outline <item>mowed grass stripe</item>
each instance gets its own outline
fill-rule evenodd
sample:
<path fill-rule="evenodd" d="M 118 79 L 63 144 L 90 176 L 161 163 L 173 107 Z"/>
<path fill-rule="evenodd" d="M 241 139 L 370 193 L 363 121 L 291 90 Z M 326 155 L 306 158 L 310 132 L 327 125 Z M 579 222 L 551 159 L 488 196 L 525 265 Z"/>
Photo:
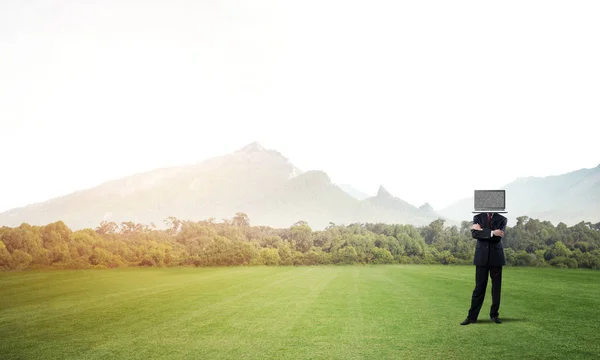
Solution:
<path fill-rule="evenodd" d="M 280 358 L 280 348 L 286 344 L 294 335 L 289 333 L 304 316 L 308 316 L 307 312 L 318 299 L 322 290 L 336 277 L 340 270 L 331 268 L 324 272 L 322 268 L 302 268 L 295 271 L 293 277 L 270 288 L 262 288 L 260 292 L 255 293 L 243 303 L 238 303 L 236 311 L 231 311 L 231 308 L 225 308 L 229 313 L 224 315 L 220 315 L 209 324 L 212 326 L 205 326 L 196 354 L 203 355 L 207 358 L 249 359 L 270 358 Z"/>
<path fill-rule="evenodd" d="M 466 316 L 474 283 L 474 266 L 383 266 L 274 267 L 191 269 L 122 269 L 103 271 L 66 271 L 7 273 L 0 274 L 0 286 L 8 285 L 9 292 L 0 287 L 0 353 L 3 359 L 182 359 L 432 359 L 480 359 L 483 353 L 490 358 L 588 359 L 600 357 L 598 320 L 600 316 L 600 273 L 591 271 L 529 268 L 505 268 L 501 315 L 506 321 L 501 326 L 488 321 L 491 294 L 489 286 L 478 324 L 462 327 L 457 324 Z"/>
<path fill-rule="evenodd" d="M 292 332 L 293 336 L 287 342 L 285 347 L 278 357 L 292 359 L 299 353 L 303 353 L 304 358 L 341 359 L 364 358 L 376 353 L 377 349 L 373 345 L 377 346 L 384 342 L 388 348 L 397 339 L 390 339 L 388 331 L 381 332 L 382 326 L 386 326 L 383 319 L 389 318 L 388 310 L 397 304 L 393 296 L 389 296 L 390 290 L 402 292 L 401 290 L 380 287 L 381 277 L 380 268 L 344 267 L 336 278 L 325 290 L 321 292 L 320 298 L 297 324 Z"/>
<path fill-rule="evenodd" d="M 285 329 L 291 321 L 302 313 L 302 303 L 311 300 L 310 294 L 318 291 L 319 285 L 310 280 L 324 281 L 321 277 L 314 279 L 315 269 L 263 268 L 260 275 L 250 269 L 251 274 L 258 277 L 254 280 L 240 282 L 236 279 L 230 279 L 234 286 L 224 283 L 217 289 L 183 306 L 178 314 L 142 331 L 133 340 L 133 344 L 146 344 L 148 338 L 156 339 L 150 346 L 144 345 L 139 358 L 153 357 L 160 353 L 163 358 L 177 358 L 170 353 L 174 343 L 186 343 L 187 350 L 178 352 L 178 356 L 210 358 L 245 358 L 255 352 L 261 356 L 272 347 L 274 338 L 283 334 Z M 263 341 L 268 341 L 268 348 L 260 347 Z M 114 347 L 119 344 L 109 344 L 108 348 Z M 188 289 L 193 292 L 201 289 Z M 102 353 L 98 358 L 105 357 Z"/>
<path fill-rule="evenodd" d="M 323 280 L 318 272 L 313 272 L 313 278 L 305 279 L 300 268 L 256 268 L 250 269 L 230 268 L 219 270 L 220 277 L 205 278 L 203 269 L 195 270 L 195 273 L 175 280 L 157 275 L 154 287 L 148 287 L 145 281 L 140 284 L 150 270 L 144 270 L 139 274 L 124 270 L 123 277 L 136 292 L 123 292 L 119 302 L 110 301 L 102 308 L 85 304 L 79 306 L 92 311 L 64 311 L 60 313 L 46 311 L 45 316 L 35 319 L 37 323 L 50 322 L 60 317 L 51 330 L 51 336 L 42 332 L 38 333 L 39 337 L 26 337 L 14 339 L 22 344 L 27 342 L 36 343 L 43 339 L 56 341 L 55 346 L 61 348 L 61 340 L 69 340 L 63 346 L 69 346 L 72 353 L 91 351 L 86 358 L 104 358 L 109 355 L 132 358 L 146 358 L 160 354 L 161 342 L 172 347 L 169 338 L 174 338 L 177 343 L 187 342 L 187 346 L 194 354 L 215 353 L 219 356 L 228 350 L 221 347 L 222 342 L 237 341 L 235 329 L 248 318 L 255 323 L 256 317 L 248 317 L 254 306 L 264 310 L 268 304 L 281 308 L 281 300 L 276 294 L 290 294 L 288 303 L 294 306 L 283 308 L 283 316 L 298 316 L 297 301 L 305 299 L 306 293 L 317 289 L 313 280 Z M 95 293 L 88 293 L 89 303 L 97 303 L 94 295 L 107 293 L 105 289 L 97 288 Z M 249 329 L 240 329 L 246 339 L 259 328 L 253 326 Z M 273 322 L 272 311 L 264 316 L 269 323 Z M 24 329 L 33 327 L 20 324 L 21 334 L 29 333 Z M 77 350 L 78 343 L 91 345 Z M 125 354 L 115 353 L 115 349 L 124 349 Z M 165 280 L 169 280 L 170 288 L 165 289 Z M 227 329 L 228 334 L 222 336 L 223 329 Z M 76 288 L 79 283 L 75 281 L 71 285 Z M 113 328 L 118 328 L 120 332 L 113 332 Z M 70 301 L 68 295 L 63 301 Z M 141 297 L 140 292 L 148 296 Z M 101 278 L 98 283 L 103 283 Z"/>
<path fill-rule="evenodd" d="M 74 278 L 64 289 L 64 295 L 58 300 L 46 302 L 44 297 L 36 307 L 34 312 L 24 308 L 20 320 L 9 323 L 0 319 L 0 336 L 6 331 L 12 333 L 15 343 L 23 346 L 52 341 L 55 348 L 68 348 L 70 353 L 79 355 L 91 350 L 96 351 L 100 345 L 118 339 L 132 340 L 140 329 L 153 327 L 157 322 L 187 309 L 182 303 L 204 296 L 206 301 L 214 301 L 211 297 L 218 293 L 212 290 L 222 288 L 221 297 L 227 298 L 227 287 L 231 288 L 246 286 L 260 282 L 268 281 L 268 277 L 246 271 L 241 268 L 225 269 L 189 272 L 188 268 L 183 270 L 188 276 L 164 276 L 163 270 L 152 269 L 135 271 L 129 270 L 83 273 L 73 273 Z M 60 294 L 61 287 L 49 286 L 49 293 Z M 116 288 L 123 290 L 110 300 L 105 299 L 106 294 L 114 295 Z M 96 287 L 89 287 L 90 275 L 95 279 Z M 200 291 L 193 291 L 193 282 L 200 283 Z M 222 287 L 224 277 L 229 284 Z M 20 310 L 13 308 L 12 314 Z M 29 295 L 23 292 L 22 298 Z M 63 274 L 56 272 L 59 277 Z M 102 276 L 107 275 L 108 280 Z"/>
<path fill-rule="evenodd" d="M 26 322 L 20 325 L 27 326 L 34 326 L 37 321 L 45 322 L 57 317 L 65 317 L 76 316 L 80 313 L 106 308 L 118 304 L 123 305 L 129 301 L 137 305 L 141 299 L 146 299 L 155 294 L 167 292 L 171 290 L 184 288 L 187 284 L 199 281 L 198 277 L 186 276 L 177 278 L 152 270 L 138 270 L 126 269 L 117 271 L 80 271 L 75 274 L 63 271 L 50 272 L 43 277 L 37 277 L 31 282 L 26 281 L 17 289 L 13 288 L 8 291 L 5 298 L 3 289 L 0 304 L 4 310 L 0 316 L 0 325 L 5 321 L 9 321 L 13 318 L 26 318 Z M 209 269 L 206 273 L 202 273 L 202 281 L 216 281 L 224 277 L 230 277 L 236 273 L 226 272 Z M 243 269 L 235 269 L 239 274 L 244 273 Z M 18 305 L 13 311 L 8 310 Z M 23 294 L 28 294 L 25 300 Z M 52 277 L 56 276 L 57 282 Z"/>

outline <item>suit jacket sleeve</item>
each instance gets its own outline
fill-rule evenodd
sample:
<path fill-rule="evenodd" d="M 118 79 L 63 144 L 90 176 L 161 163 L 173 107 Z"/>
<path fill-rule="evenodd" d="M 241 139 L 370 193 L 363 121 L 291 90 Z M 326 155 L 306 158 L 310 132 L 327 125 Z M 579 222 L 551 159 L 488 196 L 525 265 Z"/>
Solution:
<path fill-rule="evenodd" d="M 477 230 L 471 229 L 472 237 L 479 240 L 490 240 L 492 237 L 492 230 L 488 228 L 483 227 L 483 226 L 480 222 L 477 215 L 476 214 L 473 218 L 473 224 L 479 224 L 482 228 L 482 230 Z"/>
<path fill-rule="evenodd" d="M 500 229 L 504 233 L 506 232 L 507 220 L 508 219 L 504 218 L 501 224 Z M 498 237 L 496 238 L 502 239 L 502 237 Z"/>

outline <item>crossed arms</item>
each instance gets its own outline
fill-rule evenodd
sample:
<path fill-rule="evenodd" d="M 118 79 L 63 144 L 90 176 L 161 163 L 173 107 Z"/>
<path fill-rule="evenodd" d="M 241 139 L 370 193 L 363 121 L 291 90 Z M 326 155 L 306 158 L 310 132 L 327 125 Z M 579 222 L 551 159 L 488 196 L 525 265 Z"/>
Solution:
<path fill-rule="evenodd" d="M 491 229 L 482 227 L 479 221 L 478 216 L 474 216 L 473 220 L 473 224 L 471 229 L 472 237 L 479 240 L 489 240 L 495 237 L 503 237 L 507 224 L 507 220 L 503 219 L 500 229 Z"/>

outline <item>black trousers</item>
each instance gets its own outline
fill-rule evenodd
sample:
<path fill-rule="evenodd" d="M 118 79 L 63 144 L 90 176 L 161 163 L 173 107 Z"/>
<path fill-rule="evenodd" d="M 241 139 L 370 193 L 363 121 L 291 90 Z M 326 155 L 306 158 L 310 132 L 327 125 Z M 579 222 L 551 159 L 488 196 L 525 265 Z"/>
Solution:
<path fill-rule="evenodd" d="M 472 320 L 477 320 L 484 301 L 488 280 L 488 274 L 492 281 L 492 303 L 490 311 L 490 318 L 499 316 L 500 301 L 501 295 L 502 271 L 502 267 L 492 267 L 476 266 L 476 285 L 472 295 L 471 306 L 468 313 L 468 318 Z"/>

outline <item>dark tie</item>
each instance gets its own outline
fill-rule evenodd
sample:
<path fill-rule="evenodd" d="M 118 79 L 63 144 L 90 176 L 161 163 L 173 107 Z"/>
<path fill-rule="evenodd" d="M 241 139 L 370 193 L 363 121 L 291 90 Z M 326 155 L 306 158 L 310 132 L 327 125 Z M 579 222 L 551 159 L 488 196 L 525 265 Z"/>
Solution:
<path fill-rule="evenodd" d="M 490 213 L 486 214 L 488 215 L 488 222 L 490 226 L 491 229 L 491 220 L 492 214 Z"/>

